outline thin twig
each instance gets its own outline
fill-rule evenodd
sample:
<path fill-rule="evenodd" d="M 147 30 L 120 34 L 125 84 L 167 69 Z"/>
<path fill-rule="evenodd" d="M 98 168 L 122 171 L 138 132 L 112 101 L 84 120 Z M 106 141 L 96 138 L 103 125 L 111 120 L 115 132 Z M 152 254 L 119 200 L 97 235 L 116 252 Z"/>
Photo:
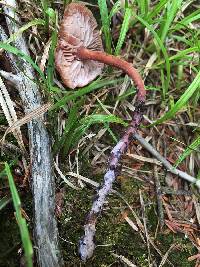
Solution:
<path fill-rule="evenodd" d="M 6 130 L 2 139 L 2 143 L 4 143 L 6 136 L 8 133 L 13 132 L 19 127 L 20 127 L 25 124 L 26 124 L 32 120 L 42 116 L 43 114 L 49 110 L 52 105 L 51 103 L 47 103 L 42 106 L 28 113 L 22 118 L 18 120 L 11 124 L 9 128 Z"/>
<path fill-rule="evenodd" d="M 163 166 L 170 172 L 177 175 L 181 178 L 196 185 L 199 189 L 200 187 L 200 180 L 172 166 L 164 157 L 160 155 L 160 153 L 155 150 L 152 145 L 148 143 L 145 139 L 140 136 L 140 135 L 136 133 L 132 135 L 134 136 L 133 137 L 147 150 L 156 158 L 161 162 L 162 162 Z"/>
<path fill-rule="evenodd" d="M 143 197 L 140 189 L 139 191 L 140 200 L 142 211 L 142 215 L 144 228 L 144 232 L 146 237 L 147 246 L 148 254 L 148 263 L 150 267 L 151 265 L 151 255 L 150 244 L 149 240 L 150 238 L 148 233 L 147 224 L 147 220 L 145 215 L 146 211 L 145 213 L 145 207 Z"/>
<path fill-rule="evenodd" d="M 177 244 L 172 244 L 165 254 L 162 258 L 161 262 L 159 266 L 160 267 L 162 267 L 166 262 L 169 255 L 172 250 L 174 250 L 175 247 L 176 249 Z"/>
<path fill-rule="evenodd" d="M 157 209 L 159 220 L 160 226 L 161 231 L 164 225 L 164 214 L 162 202 L 162 197 L 161 186 L 158 174 L 158 166 L 154 165 L 154 176 L 155 186 L 157 202 Z M 155 142 L 155 138 L 153 141 L 154 146 L 156 145 Z"/>
<path fill-rule="evenodd" d="M 114 253 L 111 253 L 112 256 L 118 259 L 127 266 L 132 267 L 138 267 L 136 265 L 132 263 L 132 262 L 122 255 L 118 255 Z"/>

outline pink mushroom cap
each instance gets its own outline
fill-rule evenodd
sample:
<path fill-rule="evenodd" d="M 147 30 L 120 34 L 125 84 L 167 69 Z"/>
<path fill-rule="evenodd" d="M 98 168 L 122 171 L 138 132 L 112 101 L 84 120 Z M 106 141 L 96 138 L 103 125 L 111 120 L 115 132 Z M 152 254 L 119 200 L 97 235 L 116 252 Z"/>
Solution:
<path fill-rule="evenodd" d="M 80 60 L 76 55 L 77 49 L 83 47 L 95 51 L 103 51 L 103 47 L 102 42 L 99 31 L 97 29 L 97 23 L 92 13 L 85 5 L 78 3 L 72 3 L 67 6 L 65 10 L 63 19 L 60 27 L 57 46 L 55 54 L 55 62 L 56 68 L 60 75 L 64 84 L 68 87 L 72 89 L 78 87 L 82 87 L 86 85 L 92 81 L 101 74 L 104 64 L 93 60 Z"/>

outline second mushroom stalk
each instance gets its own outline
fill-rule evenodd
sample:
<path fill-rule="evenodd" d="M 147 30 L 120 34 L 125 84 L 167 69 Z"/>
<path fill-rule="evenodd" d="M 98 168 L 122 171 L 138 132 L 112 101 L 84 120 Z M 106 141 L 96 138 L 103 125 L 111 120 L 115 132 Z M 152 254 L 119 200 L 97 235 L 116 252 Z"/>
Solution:
<path fill-rule="evenodd" d="M 65 8 L 64 17 L 60 26 L 59 37 L 55 55 L 56 68 L 60 75 L 65 85 L 73 89 L 76 87 L 83 87 L 93 80 L 99 75 L 101 74 L 104 64 L 112 66 L 120 69 L 127 74 L 128 74 L 135 84 L 137 89 L 137 97 L 135 109 L 130 125 L 116 146 L 112 149 L 106 174 L 104 176 L 104 180 L 103 184 L 97 192 L 97 196 L 87 217 L 84 227 L 84 236 L 80 239 L 79 246 L 79 252 L 82 260 L 84 261 L 92 256 L 95 248 L 94 238 L 96 230 L 95 225 L 104 204 L 107 196 L 112 189 L 112 185 L 118 175 L 119 163 L 122 154 L 126 153 L 130 143 L 140 124 L 143 117 L 143 108 L 146 96 L 146 92 L 143 81 L 139 73 L 131 64 L 120 58 L 107 54 L 103 50 L 103 46 L 99 31 L 97 29 L 97 23 L 91 11 L 84 5 L 80 3 L 71 3 Z"/>

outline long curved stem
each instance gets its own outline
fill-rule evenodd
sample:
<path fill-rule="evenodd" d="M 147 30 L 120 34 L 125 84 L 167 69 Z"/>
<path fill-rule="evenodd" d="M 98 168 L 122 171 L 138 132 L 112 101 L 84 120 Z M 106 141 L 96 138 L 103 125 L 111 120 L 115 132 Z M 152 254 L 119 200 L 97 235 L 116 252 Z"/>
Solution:
<path fill-rule="evenodd" d="M 145 102 L 146 93 L 143 81 L 140 75 L 134 67 L 129 63 L 117 57 L 112 56 L 107 54 L 103 52 L 91 51 L 85 48 L 80 48 L 77 52 L 77 57 L 82 60 L 93 60 L 101 62 L 121 69 L 130 76 L 135 83 L 137 87 L 137 100 L 135 110 L 133 116 L 132 121 L 129 127 L 115 147 L 112 149 L 106 174 L 104 176 L 104 182 L 98 191 L 97 196 L 88 215 L 84 226 L 84 230 L 85 234 L 80 240 L 79 245 L 79 252 L 82 260 L 85 261 L 92 256 L 95 248 L 94 238 L 95 236 L 96 228 L 95 228 L 98 216 L 100 213 L 105 202 L 106 197 L 110 192 L 112 188 L 112 185 L 116 178 L 119 172 L 119 162 L 121 158 L 122 154 L 126 152 L 132 139 L 138 128 L 143 117 L 143 106 Z"/>
<path fill-rule="evenodd" d="M 78 49 L 76 54 L 79 59 L 86 60 L 93 60 L 101 62 L 108 65 L 113 66 L 122 70 L 127 74 L 130 76 L 130 77 L 135 83 L 137 87 L 138 91 L 138 97 L 141 101 L 145 101 L 146 91 L 144 85 L 144 83 L 140 75 L 136 69 L 132 66 L 132 64 L 118 57 L 111 55 L 105 53 L 100 51 L 93 51 L 82 47 Z"/>

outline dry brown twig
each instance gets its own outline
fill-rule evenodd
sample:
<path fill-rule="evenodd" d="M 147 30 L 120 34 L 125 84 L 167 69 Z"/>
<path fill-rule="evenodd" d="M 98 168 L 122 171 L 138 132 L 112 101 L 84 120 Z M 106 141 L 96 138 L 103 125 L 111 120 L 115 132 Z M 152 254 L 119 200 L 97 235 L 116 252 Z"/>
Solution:
<path fill-rule="evenodd" d="M 172 251 L 176 248 L 177 244 L 172 244 L 165 254 L 162 258 L 161 263 L 160 261 L 159 267 L 165 266 L 163 265 L 165 264 L 170 253 Z"/>
<path fill-rule="evenodd" d="M 34 110 L 28 113 L 22 118 L 16 121 L 10 125 L 5 132 L 3 137 L 1 141 L 3 144 L 5 141 L 6 135 L 11 132 L 14 132 L 17 128 L 22 126 L 23 125 L 28 123 L 33 119 L 35 119 L 42 116 L 43 114 L 49 110 L 52 105 L 51 103 L 47 103 L 41 106 L 42 107 L 37 108 Z M 2 72 L 4 71 L 0 71 L 0 74 L 4 73 Z"/>

